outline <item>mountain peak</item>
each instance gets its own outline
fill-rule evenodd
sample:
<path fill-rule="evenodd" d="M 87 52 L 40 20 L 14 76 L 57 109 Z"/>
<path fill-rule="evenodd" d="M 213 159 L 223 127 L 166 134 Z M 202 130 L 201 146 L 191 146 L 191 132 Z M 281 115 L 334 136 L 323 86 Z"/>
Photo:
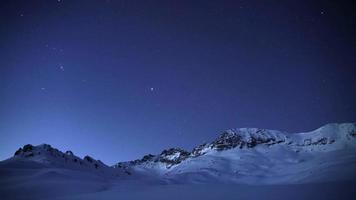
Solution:
<path fill-rule="evenodd" d="M 178 148 L 172 148 L 164 150 L 158 155 L 147 155 L 142 158 L 131 162 L 119 163 L 115 166 L 125 166 L 126 170 L 129 166 L 145 165 L 148 163 L 162 163 L 167 169 L 179 164 L 187 159 L 202 156 L 210 152 L 218 151 L 224 151 L 232 149 L 251 149 L 260 145 L 270 147 L 278 144 L 287 146 L 294 151 L 301 151 L 294 148 L 304 148 L 308 147 L 308 150 L 320 145 L 324 146 L 333 144 L 337 139 L 342 147 L 344 139 L 346 142 L 350 138 L 356 138 L 356 128 L 355 123 L 349 123 L 339 124 L 333 123 L 335 124 L 328 124 L 310 132 L 298 133 L 288 133 L 280 131 L 257 128 L 243 128 L 229 129 L 222 132 L 216 139 L 209 143 L 202 144 L 194 148 L 191 152 Z M 332 148 L 339 148 L 337 145 Z"/>
<path fill-rule="evenodd" d="M 286 182 L 295 183 L 322 179 L 329 180 L 348 180 L 354 169 L 356 145 L 356 123 L 345 123 L 343 124 L 328 124 L 310 132 L 290 133 L 273 130 L 254 128 L 241 128 L 224 130 L 217 138 L 209 143 L 198 145 L 191 152 L 180 148 L 169 148 L 156 155 L 148 154 L 137 160 L 126 162 L 122 162 L 110 167 L 88 155 L 82 158 L 77 157 L 71 150 L 63 152 L 48 144 L 34 145 L 28 144 L 18 149 L 13 157 L 3 162 L 0 166 L 23 168 L 30 166 L 38 168 L 46 168 L 73 170 L 108 177 L 125 177 L 130 174 L 132 179 L 140 176 L 157 178 L 162 181 L 185 182 L 194 182 L 217 181 L 256 184 L 265 183 L 281 183 Z M 332 163 L 335 167 L 327 166 L 319 163 Z"/>
<path fill-rule="evenodd" d="M 95 169 L 104 168 L 108 168 L 108 166 L 103 163 L 99 160 L 95 160 L 95 159 L 87 155 L 82 159 L 75 155 L 72 151 L 68 150 L 64 153 L 48 144 L 43 144 L 35 146 L 31 144 L 26 144 L 15 152 L 13 159 L 21 159 L 24 161 L 30 161 L 42 164 L 46 166 L 57 166 L 73 168 L 91 168 Z"/>
<path fill-rule="evenodd" d="M 220 136 L 211 143 L 211 147 L 220 150 L 224 150 L 233 148 L 237 147 L 242 148 L 246 147 L 251 148 L 259 144 L 266 144 L 271 145 L 283 142 L 285 142 L 287 138 L 286 134 L 279 131 L 262 129 L 254 128 L 241 128 L 237 129 L 231 129 L 227 130 L 220 134 Z"/>

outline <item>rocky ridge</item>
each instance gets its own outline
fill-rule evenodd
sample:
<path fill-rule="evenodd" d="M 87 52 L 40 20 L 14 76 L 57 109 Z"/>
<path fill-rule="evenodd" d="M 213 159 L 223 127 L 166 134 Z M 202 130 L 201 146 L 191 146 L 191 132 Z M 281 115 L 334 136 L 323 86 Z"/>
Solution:
<path fill-rule="evenodd" d="M 201 156 L 211 151 L 224 151 L 232 149 L 251 149 L 261 145 L 270 146 L 280 144 L 289 146 L 296 149 L 295 151 L 301 151 L 297 148 L 323 146 L 333 144 L 339 136 L 337 132 L 339 127 L 346 126 L 350 129 L 343 137 L 343 139 L 350 140 L 356 139 L 356 123 L 349 123 L 347 124 L 328 124 L 314 131 L 308 133 L 292 134 L 274 130 L 261 129 L 255 128 L 250 128 L 230 129 L 222 132 L 216 139 L 209 143 L 201 144 L 191 150 L 193 151 L 187 151 L 180 148 L 172 148 L 164 150 L 158 155 L 148 154 L 137 160 L 125 162 L 119 162 L 112 167 L 117 168 L 121 168 L 128 171 L 132 167 L 143 165 L 150 163 L 160 163 L 168 169 L 179 164 L 185 160 Z M 327 132 L 326 134 L 316 134 L 320 130 L 324 130 L 326 129 L 330 129 L 332 133 Z"/>

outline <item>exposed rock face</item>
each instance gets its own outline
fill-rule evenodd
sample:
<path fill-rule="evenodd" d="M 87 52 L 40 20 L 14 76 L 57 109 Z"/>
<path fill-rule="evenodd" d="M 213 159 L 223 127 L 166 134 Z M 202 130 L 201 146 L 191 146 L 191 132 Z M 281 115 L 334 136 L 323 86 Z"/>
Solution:
<path fill-rule="evenodd" d="M 32 150 L 33 150 L 33 146 L 30 144 L 26 144 L 28 145 L 24 145 L 23 150 L 23 152 L 28 152 Z"/>
<path fill-rule="evenodd" d="M 348 138 L 356 139 L 356 131 L 350 131 L 349 134 L 350 137 Z"/>
<path fill-rule="evenodd" d="M 27 144 L 17 150 L 14 155 L 16 157 L 30 158 L 31 157 L 42 158 L 44 162 L 56 162 L 59 164 L 67 163 L 70 162 L 74 163 L 78 165 L 85 165 L 85 166 L 98 169 L 100 167 L 108 167 L 103 163 L 99 160 L 96 160 L 89 156 L 86 156 L 82 159 L 74 155 L 72 151 L 67 151 L 64 153 L 55 148 L 54 149 L 51 145 L 45 144 L 34 146 L 30 144 Z"/>
<path fill-rule="evenodd" d="M 266 130 L 262 129 L 239 129 L 235 130 L 228 130 L 222 133 L 217 139 L 212 142 L 210 147 L 215 149 L 219 151 L 230 149 L 238 147 L 239 148 L 252 148 L 260 144 L 272 145 L 275 144 L 285 142 L 286 139 L 284 135 L 278 134 L 272 134 Z"/>
<path fill-rule="evenodd" d="M 156 157 L 154 155 L 150 154 L 143 156 L 143 158 L 141 160 L 144 162 L 151 161 Z"/>
<path fill-rule="evenodd" d="M 330 138 L 323 138 L 325 137 L 321 138 L 311 144 L 315 145 L 325 145 L 329 143 L 329 139 Z M 331 141 L 330 141 L 331 144 L 333 142 Z"/>
<path fill-rule="evenodd" d="M 324 145 L 331 144 L 335 142 L 335 140 L 330 138 L 324 137 L 320 137 L 322 138 L 316 138 L 314 139 L 310 138 L 304 139 L 303 143 L 298 145 L 299 146 L 305 146 L 320 145 Z"/>
<path fill-rule="evenodd" d="M 208 144 L 204 143 L 205 144 L 202 144 L 196 147 L 192 150 L 191 155 L 193 157 L 197 157 L 202 155 L 205 154 L 206 151 L 204 151 L 208 148 L 210 148 Z"/>
<path fill-rule="evenodd" d="M 94 161 L 95 160 L 91 157 L 87 155 L 87 156 L 84 157 L 84 160 L 89 161 L 87 162 L 93 163 Z"/>
<path fill-rule="evenodd" d="M 178 164 L 189 157 L 190 156 L 190 152 L 184 150 L 179 148 L 170 148 L 170 149 L 162 151 L 162 152 L 159 157 L 159 160 L 160 162 L 168 164 L 168 166 L 172 166 L 173 165 Z"/>
<path fill-rule="evenodd" d="M 152 161 L 156 161 L 156 157 L 158 157 L 151 154 L 149 154 L 142 157 L 144 158 L 141 159 L 137 159 L 132 161 L 126 162 L 122 162 L 117 164 L 117 167 L 122 168 L 126 168 L 130 165 L 136 165 L 146 162 Z"/>
<path fill-rule="evenodd" d="M 14 154 L 14 156 L 21 154 L 23 151 L 22 147 L 21 149 L 20 147 Z"/>
<path fill-rule="evenodd" d="M 28 145 L 24 145 L 21 149 L 20 147 L 15 153 L 14 156 L 30 157 L 33 157 L 35 155 L 33 151 L 35 147 L 33 145 L 29 144 L 26 144 Z"/>
<path fill-rule="evenodd" d="M 190 152 L 179 148 L 172 148 L 164 150 L 159 155 L 155 156 L 151 154 L 145 156 L 141 159 L 136 160 L 127 162 L 122 162 L 115 165 L 115 167 L 120 168 L 128 169 L 132 166 L 138 165 L 149 162 L 159 162 L 166 165 L 167 168 L 171 168 L 172 166 L 177 165 L 183 161 L 189 158 L 197 157 L 206 154 L 210 150 L 214 150 L 221 151 L 230 149 L 235 148 L 252 148 L 260 144 L 271 145 L 279 143 L 285 142 L 286 138 L 285 135 L 268 132 L 267 130 L 261 129 L 238 129 L 234 130 L 229 130 L 225 131 L 216 139 L 212 142 L 207 144 L 203 144 L 196 147 Z"/>
<path fill-rule="evenodd" d="M 139 165 L 144 163 L 153 162 L 160 162 L 166 165 L 167 168 L 173 167 L 172 166 L 180 163 L 191 155 L 190 152 L 184 150 L 179 148 L 169 148 L 171 149 L 164 150 L 158 155 L 157 156 L 150 154 L 143 156 L 143 158 L 127 162 L 120 162 L 113 166 L 116 168 L 119 168 L 127 170 L 132 166 Z"/>
<path fill-rule="evenodd" d="M 66 151 L 65 154 L 69 156 L 73 156 L 74 155 L 72 151 Z"/>

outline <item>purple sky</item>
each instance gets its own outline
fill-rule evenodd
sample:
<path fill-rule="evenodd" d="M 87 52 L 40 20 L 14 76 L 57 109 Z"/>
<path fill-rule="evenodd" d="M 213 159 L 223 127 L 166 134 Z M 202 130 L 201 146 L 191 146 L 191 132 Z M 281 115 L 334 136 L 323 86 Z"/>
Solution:
<path fill-rule="evenodd" d="M 70 149 L 80 157 L 88 154 L 109 164 L 119 161 L 136 159 L 148 153 L 155 154 L 168 147 L 181 147 L 189 150 L 202 142 L 212 140 L 224 129 L 242 127 L 258 127 L 292 132 L 309 131 L 331 122 L 356 122 L 356 88 L 355 67 L 356 63 L 355 14 L 353 7 L 339 1 L 232 1 L 74 1 L 66 0 L 20 1 L 10 0 L 1 2 L 0 9 L 0 137 L 0 160 L 10 157 L 17 148 L 28 143 L 37 144 L 48 143 L 61 150 Z"/>

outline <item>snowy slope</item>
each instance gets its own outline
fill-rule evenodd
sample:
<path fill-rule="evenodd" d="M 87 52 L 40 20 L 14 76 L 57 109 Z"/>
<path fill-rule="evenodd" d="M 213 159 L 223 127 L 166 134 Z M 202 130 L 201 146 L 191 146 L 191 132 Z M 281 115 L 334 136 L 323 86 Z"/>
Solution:
<path fill-rule="evenodd" d="M 0 162 L 0 199 L 119 199 L 168 199 L 215 199 L 219 198 L 228 199 L 259 199 L 263 198 L 278 199 L 309 199 L 317 198 L 328 199 L 352 199 L 356 194 L 353 189 L 356 185 L 356 123 L 345 123 L 343 124 L 329 124 L 311 132 L 299 133 L 287 133 L 279 131 L 253 128 L 232 129 L 223 132 L 216 139 L 209 143 L 200 145 L 190 151 L 177 148 L 164 149 L 159 155 L 146 155 L 142 159 L 126 162 L 121 162 L 112 167 L 90 157 L 79 158 L 70 151 L 63 152 L 46 144 L 36 146 L 26 145 L 15 152 L 15 156 Z M 204 183 L 204 185 L 196 184 L 192 183 Z M 322 190 L 329 187 L 328 191 Z"/>
<path fill-rule="evenodd" d="M 171 149 L 165 150 L 159 155 L 146 155 L 143 159 L 129 162 L 119 163 L 113 167 L 126 170 L 132 174 L 137 174 L 151 176 L 159 176 L 167 182 L 181 183 L 192 182 L 214 182 L 260 184 L 275 184 L 349 180 L 356 180 L 356 123 L 346 123 L 344 124 L 329 124 L 311 132 L 289 134 L 280 131 L 250 128 L 245 128 L 228 130 L 224 132 L 215 140 L 210 143 L 201 145 L 195 148 L 190 152 L 179 149 Z"/>
<path fill-rule="evenodd" d="M 47 144 L 43 144 L 35 146 L 28 144 L 21 148 L 20 148 L 15 152 L 14 156 L 4 161 L 0 162 L 0 166 L 3 168 L 28 168 L 29 166 L 37 168 L 58 168 L 71 170 L 75 170 L 86 171 L 92 173 L 104 174 L 109 175 L 114 172 L 118 173 L 118 170 L 114 170 L 99 160 L 95 160 L 95 159 L 87 155 L 82 159 L 75 155 L 70 151 L 63 152 Z"/>
<path fill-rule="evenodd" d="M 0 162 L 0 199 L 51 199 L 55 196 L 59 196 L 86 193 L 96 191 L 102 191 L 110 187 L 112 180 L 122 177 L 127 176 L 123 171 L 113 169 L 100 161 L 87 156 L 82 159 L 76 156 L 70 151 L 62 152 L 54 148 L 47 144 L 43 144 L 38 146 L 26 145 L 15 152 L 14 156 L 6 160 Z"/>

